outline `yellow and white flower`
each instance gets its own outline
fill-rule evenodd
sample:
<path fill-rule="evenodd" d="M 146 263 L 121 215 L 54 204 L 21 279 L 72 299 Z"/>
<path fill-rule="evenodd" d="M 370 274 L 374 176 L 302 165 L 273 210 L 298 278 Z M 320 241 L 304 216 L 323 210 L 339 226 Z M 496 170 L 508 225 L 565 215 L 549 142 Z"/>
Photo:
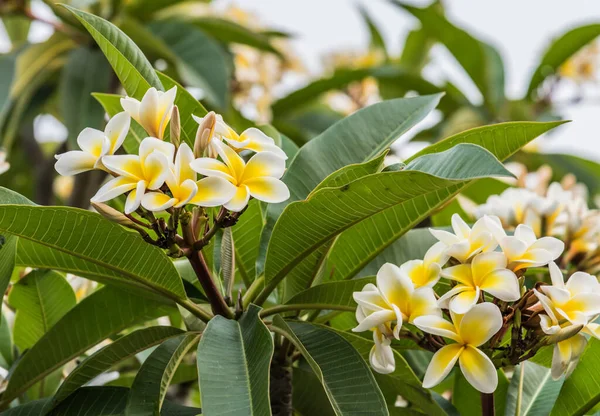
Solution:
<path fill-rule="evenodd" d="M 162 211 L 172 207 L 180 208 L 187 204 L 199 205 L 206 207 L 220 206 L 229 201 L 234 195 L 237 189 L 230 182 L 223 178 L 219 177 L 206 177 L 196 182 L 197 176 L 196 172 L 191 169 L 190 164 L 194 159 L 193 151 L 186 143 L 182 143 L 178 149 L 174 164 L 169 171 L 165 181 L 171 193 L 171 196 L 161 192 L 149 192 L 144 195 L 141 202 L 143 207 L 151 211 Z"/>
<path fill-rule="evenodd" d="M 485 343 L 501 329 L 503 322 L 502 315 L 498 307 L 492 303 L 486 302 L 475 306 L 463 315 L 452 314 L 452 323 L 438 316 L 425 316 L 415 319 L 414 323 L 417 327 L 425 332 L 454 340 L 456 342 L 443 347 L 435 353 L 427 369 L 423 382 L 423 387 L 432 388 L 441 382 L 449 373 L 458 360 L 462 372 L 469 383 L 480 392 L 487 393 L 493 393 L 497 387 L 498 379 L 495 367 L 489 357 L 478 348 Z"/>
<path fill-rule="evenodd" d="M 224 141 L 238 151 L 245 150 L 250 150 L 256 152 L 260 152 L 269 151 L 286 160 L 287 156 L 283 150 L 275 144 L 273 139 L 257 128 L 249 128 L 239 134 L 223 121 L 222 115 L 216 114 L 216 122 L 213 137 Z M 193 115 L 194 120 L 201 126 L 203 125 L 204 117 L 201 118 Z"/>
<path fill-rule="evenodd" d="M 357 316 L 358 326 L 353 329 L 354 332 L 361 332 L 382 326 L 389 327 L 391 322 L 396 321 L 392 334 L 398 339 L 399 332 L 404 322 L 411 323 L 419 316 L 430 315 L 441 316 L 441 311 L 437 304 L 435 294 L 430 287 L 421 287 L 416 289 L 409 277 L 396 266 L 390 263 L 386 263 L 379 270 L 377 274 L 377 286 L 370 284 L 366 285 L 361 292 L 355 292 L 353 296 L 358 305 Z"/>
<path fill-rule="evenodd" d="M 210 158 L 198 158 L 189 164 L 193 170 L 205 176 L 212 177 L 221 177 L 232 183 L 236 188 L 236 192 L 232 199 L 222 206 L 232 211 L 238 212 L 244 209 L 248 203 L 250 196 L 268 203 L 278 203 L 286 200 L 290 197 L 289 189 L 280 179 L 285 169 L 285 161 L 272 152 L 258 152 L 246 163 L 232 148 L 217 140 L 213 140 L 211 144 L 223 161 Z"/>
<path fill-rule="evenodd" d="M 439 300 L 440 307 L 447 308 L 457 314 L 464 314 L 476 305 L 482 290 L 501 300 L 511 302 L 520 299 L 520 288 L 517 277 L 513 271 L 507 269 L 507 258 L 502 252 L 487 252 L 476 255 L 470 264 L 461 264 L 442 270 L 441 275 L 446 278 L 456 281 L 458 284 L 442 296 Z"/>
<path fill-rule="evenodd" d="M 478 220 L 471 229 L 458 214 L 454 214 L 451 221 L 454 234 L 443 230 L 429 229 L 432 235 L 447 246 L 446 254 L 456 259 L 462 263 L 464 263 L 477 254 L 481 252 L 493 251 L 497 247 L 497 243 L 494 238 L 488 227 L 489 220 L 487 216 Z"/>
<path fill-rule="evenodd" d="M 431 247 L 426 253 L 423 260 L 411 260 L 406 262 L 400 266 L 401 272 L 406 274 L 412 281 L 416 289 L 423 286 L 432 287 L 439 281 L 440 277 L 441 267 L 447 262 L 449 257 L 446 253 L 447 247 L 444 243 L 438 242 Z"/>
<path fill-rule="evenodd" d="M 147 90 L 142 99 L 141 102 L 131 97 L 126 97 L 121 99 L 121 104 L 123 108 L 134 120 L 140 124 L 150 136 L 163 140 L 165 130 L 170 120 L 177 90 L 176 86 L 165 92 L 159 91 L 156 88 L 152 87 Z"/>
<path fill-rule="evenodd" d="M 543 266 L 557 259 L 564 252 L 564 243 L 559 239 L 552 237 L 543 237 L 538 239 L 532 228 L 523 224 L 518 225 L 513 236 L 508 236 L 499 223 L 489 221 L 489 228 L 493 233 L 508 261 L 508 267 L 515 272 L 525 268 Z"/>
<path fill-rule="evenodd" d="M 374 345 L 370 351 L 369 360 L 373 369 L 377 372 L 383 374 L 387 374 L 392 373 L 395 369 L 395 360 L 393 350 L 391 346 L 391 341 L 380 328 L 375 328 L 373 331 L 373 335 Z"/>
<path fill-rule="evenodd" d="M 1 150 L 0 151 L 0 174 L 2 174 L 6 172 L 10 169 L 10 165 L 8 161 L 5 159 L 7 159 L 7 155 L 5 151 Z"/>
<path fill-rule="evenodd" d="M 125 206 L 125 213 L 129 214 L 133 212 L 139 207 L 146 190 L 155 190 L 160 188 L 165 182 L 170 173 L 170 166 L 173 160 L 175 149 L 173 144 L 149 136 L 140 143 L 139 155 L 128 155 L 106 156 L 102 160 L 106 168 L 118 176 L 111 180 L 101 187 L 93 198 L 91 202 L 105 202 L 129 191 Z"/>
<path fill-rule="evenodd" d="M 125 139 L 129 129 L 131 118 L 126 112 L 122 112 L 115 115 L 106 125 L 104 132 L 91 128 L 86 128 L 77 136 L 77 142 L 81 150 L 71 151 L 55 156 L 57 160 L 55 168 L 60 175 L 69 176 L 95 169 L 105 169 L 102 161 L 105 156 L 114 154 L 121 146 Z"/>

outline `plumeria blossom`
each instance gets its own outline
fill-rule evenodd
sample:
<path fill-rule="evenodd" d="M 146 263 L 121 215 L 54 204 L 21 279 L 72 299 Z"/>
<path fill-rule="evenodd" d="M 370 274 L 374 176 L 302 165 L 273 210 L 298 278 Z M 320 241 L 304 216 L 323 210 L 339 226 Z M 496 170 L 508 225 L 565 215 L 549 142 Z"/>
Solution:
<path fill-rule="evenodd" d="M 159 91 L 155 88 L 151 86 L 145 93 L 141 101 L 139 101 L 131 97 L 126 97 L 121 99 L 121 104 L 123 108 L 135 121 L 139 123 L 150 136 L 163 140 L 165 130 L 170 120 L 177 90 L 176 86 L 165 92 Z"/>
<path fill-rule="evenodd" d="M 456 342 L 445 346 L 435 353 L 427 369 L 423 382 L 423 387 L 430 388 L 440 383 L 449 373 L 458 360 L 462 372 L 469 383 L 480 392 L 487 393 L 493 393 L 497 387 L 498 381 L 496 369 L 489 357 L 481 351 L 478 347 L 484 344 L 499 331 L 503 323 L 502 315 L 498 307 L 488 302 L 476 305 L 463 315 L 452 314 L 452 323 L 438 316 L 423 316 L 415 319 L 414 324 L 420 329 L 428 333 L 441 336 Z"/>
<path fill-rule="evenodd" d="M 462 263 L 464 263 L 475 255 L 481 252 L 493 251 L 498 246 L 487 226 L 488 222 L 485 217 L 477 221 L 471 229 L 458 214 L 454 214 L 451 221 L 454 234 L 443 230 L 429 229 L 432 235 L 447 246 L 446 254 L 456 259 Z"/>
<path fill-rule="evenodd" d="M 440 277 L 441 267 L 447 262 L 449 257 L 446 253 L 447 246 L 442 242 L 438 242 L 431 247 L 426 253 L 423 260 L 411 260 L 406 262 L 400 266 L 402 272 L 409 276 L 416 288 L 423 286 L 432 287 L 439 281 Z"/>
<path fill-rule="evenodd" d="M 10 169 L 10 165 L 7 161 L 7 155 L 5 151 L 1 150 L 0 151 L 0 174 L 2 174 L 6 172 Z"/>
<path fill-rule="evenodd" d="M 77 142 L 81 150 L 69 151 L 56 156 L 57 161 L 55 165 L 55 169 L 60 175 L 69 176 L 95 169 L 105 169 L 102 161 L 105 156 L 114 154 L 121 146 L 125 139 L 129 129 L 131 118 L 126 112 L 122 112 L 115 115 L 106 125 L 104 132 L 91 128 L 86 128 L 77 136 Z"/>
<path fill-rule="evenodd" d="M 380 328 L 374 328 L 373 333 L 374 345 L 370 351 L 369 360 L 373 369 L 382 374 L 387 374 L 392 373 L 395 369 L 395 362 L 393 350 L 391 346 L 391 341 Z"/>
<path fill-rule="evenodd" d="M 239 134 L 223 121 L 223 117 L 216 113 L 216 122 L 213 137 L 222 140 L 238 151 L 245 150 L 250 150 L 256 152 L 260 152 L 267 151 L 271 152 L 285 160 L 288 158 L 283 150 L 275 144 L 273 139 L 257 128 L 249 128 Z M 194 120 L 202 127 L 204 119 L 193 115 Z"/>
<path fill-rule="evenodd" d="M 190 164 L 194 159 L 193 151 L 186 143 L 182 143 L 178 149 L 174 164 L 168 171 L 165 181 L 171 193 L 171 196 L 161 192 L 147 192 L 142 199 L 142 206 L 151 211 L 162 211 L 172 207 L 179 208 L 187 204 L 209 207 L 219 206 L 229 201 L 234 196 L 236 189 L 229 181 L 220 177 L 207 177 L 197 181 L 197 173 L 191 169 Z"/>
<path fill-rule="evenodd" d="M 238 212 L 244 209 L 248 203 L 250 196 L 262 201 L 270 203 L 278 203 L 286 200 L 290 197 L 289 189 L 280 179 L 285 169 L 285 161 L 272 152 L 260 152 L 251 157 L 247 163 L 230 147 L 219 141 L 212 140 L 211 144 L 223 161 L 211 158 L 199 158 L 191 162 L 190 166 L 196 172 L 209 177 L 218 177 L 226 179 L 234 185 L 236 189 L 235 196 L 222 206 L 232 211 Z"/>
<path fill-rule="evenodd" d="M 103 162 L 106 168 L 118 175 L 101 187 L 93 198 L 91 202 L 105 202 L 129 191 L 125 206 L 125 213 L 129 214 L 133 212 L 140 206 L 142 198 L 147 190 L 155 190 L 160 188 L 165 182 L 170 173 L 170 166 L 174 158 L 175 148 L 173 144 L 149 136 L 140 143 L 139 155 L 127 155 L 105 156 Z"/>
<path fill-rule="evenodd" d="M 397 266 L 387 262 L 379 270 L 377 274 L 377 286 L 368 283 L 361 292 L 355 292 L 353 296 L 358 305 L 357 316 L 358 326 L 353 329 L 354 332 L 361 332 L 384 325 L 388 327 L 391 321 L 397 322 L 392 334 L 397 338 L 400 330 L 404 322 L 412 323 L 417 316 L 432 315 L 441 316 L 441 311 L 437 304 L 434 292 L 430 287 L 421 287 L 417 289 L 409 277 Z"/>
<path fill-rule="evenodd" d="M 515 301 L 519 299 L 521 294 L 517 277 L 513 271 L 507 269 L 507 258 L 502 252 L 487 252 L 476 255 L 470 264 L 462 264 L 444 269 L 441 273 L 443 277 L 456 281 L 458 284 L 442 296 L 439 301 L 441 307 L 448 308 L 453 312 L 459 314 L 464 314 L 476 304 L 482 291 L 486 292 L 503 301 Z"/>
<path fill-rule="evenodd" d="M 552 237 L 543 237 L 538 239 L 532 228 L 523 224 L 517 226 L 513 236 L 507 236 L 506 232 L 498 222 L 488 220 L 488 228 L 491 230 L 508 260 L 508 267 L 515 272 L 522 269 L 530 267 L 537 267 L 546 265 L 550 262 L 555 260 L 564 252 L 564 243 L 559 239 Z"/>

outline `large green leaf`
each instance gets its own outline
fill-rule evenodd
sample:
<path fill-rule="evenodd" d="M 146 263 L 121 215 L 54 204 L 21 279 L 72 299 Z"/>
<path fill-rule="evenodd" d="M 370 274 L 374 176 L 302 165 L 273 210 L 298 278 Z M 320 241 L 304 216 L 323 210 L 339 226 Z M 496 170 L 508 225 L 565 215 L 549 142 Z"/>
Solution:
<path fill-rule="evenodd" d="M 176 59 L 180 74 L 187 84 L 200 88 L 204 91 L 205 97 L 209 102 L 224 110 L 228 99 L 232 65 L 226 53 L 218 43 L 190 24 L 172 21 L 159 21 L 152 23 L 148 28 L 169 47 Z"/>
<path fill-rule="evenodd" d="M 18 238 L 9 234 L 5 235 L 0 235 L 0 293 L 3 294 L 5 293 L 12 276 L 12 274 L 16 264 L 16 258 Z"/>
<path fill-rule="evenodd" d="M 150 63 L 139 48 L 127 35 L 111 23 L 95 15 L 64 5 L 75 16 L 92 36 L 108 60 L 128 94 L 135 98 L 140 99 L 151 86 L 163 91 L 163 86 Z"/>
<path fill-rule="evenodd" d="M 167 340 L 157 347 L 145 361 L 136 376 L 131 387 L 124 415 L 131 416 L 160 416 L 160 411 L 171 380 L 177 368 L 186 354 L 198 340 L 199 334 L 189 333 Z"/>
<path fill-rule="evenodd" d="M 15 344 L 23 351 L 30 348 L 57 322 L 77 303 L 74 291 L 62 275 L 56 272 L 38 270 L 30 273 L 13 285 L 8 298 L 9 305 L 16 310 L 16 314 L 13 333 Z"/>
<path fill-rule="evenodd" d="M 52 401 L 51 407 L 56 407 L 57 404 L 67 398 L 71 393 L 94 378 L 115 365 L 133 356 L 136 354 L 171 338 L 182 334 L 181 330 L 176 328 L 164 326 L 156 326 L 152 327 L 140 329 L 124 336 L 104 347 L 88 357 L 75 368 L 68 376 L 61 385 L 55 394 Z"/>
<path fill-rule="evenodd" d="M 122 275 L 137 282 L 162 295 L 177 300 L 186 298 L 183 286 L 175 267 L 162 250 L 143 241 L 139 235 L 105 219 L 98 214 L 79 209 L 63 207 L 46 207 L 19 205 L 0 205 L 0 231 L 9 233 L 59 251 Z"/>
<path fill-rule="evenodd" d="M 313 189 L 330 174 L 350 164 L 362 163 L 371 159 L 384 151 L 399 137 L 424 118 L 428 113 L 434 109 L 441 96 L 436 95 L 386 101 L 367 107 L 340 121 L 302 147 L 298 152 L 284 175 L 283 180 L 290 190 L 290 200 L 279 204 L 270 204 L 267 213 L 267 222 L 261 238 L 261 246 L 267 246 L 275 222 L 283 210 L 289 203 L 306 198 Z M 257 261 L 257 273 L 261 274 L 264 270 L 265 252 L 261 252 Z"/>
<path fill-rule="evenodd" d="M 91 94 L 108 90 L 110 79 L 109 66 L 103 54 L 99 51 L 84 47 L 79 47 L 71 52 L 61 76 L 60 93 L 60 105 L 64 123 L 68 130 L 70 144 L 75 147 L 77 135 L 85 128 L 89 127 L 100 129 L 104 121 L 104 113 L 101 106 L 95 101 Z"/>
<path fill-rule="evenodd" d="M 462 373 L 457 370 L 454 376 L 454 383 L 452 393 L 452 403 L 461 415 L 482 414 L 482 409 L 480 397 L 480 393 L 468 382 Z M 506 376 L 500 368 L 497 370 L 498 378 L 498 384 L 494 394 L 494 402 L 495 414 L 500 415 L 505 414 L 507 401 L 505 399 L 509 384 Z"/>
<path fill-rule="evenodd" d="M 256 278 L 256 270 L 255 265 L 259 250 L 260 238 L 261 233 L 264 223 L 263 216 L 260 204 L 258 200 L 251 200 L 243 215 L 240 218 L 235 226 L 231 228 L 234 243 L 236 264 L 238 269 L 245 283 L 250 283 Z"/>
<path fill-rule="evenodd" d="M 292 305 L 317 304 L 324 305 L 356 307 L 356 303 L 352 296 L 354 292 L 361 291 L 364 286 L 369 283 L 375 283 L 375 277 L 367 277 L 358 279 L 346 281 L 324 283 L 307 289 L 295 295 L 288 300 L 285 304 Z"/>
<path fill-rule="evenodd" d="M 600 340 L 592 338 L 589 343 L 574 371 L 564 383 L 560 391 L 558 398 L 550 415 L 553 416 L 578 416 L 586 414 L 600 402 L 600 382 L 598 375 L 600 372 Z"/>
<path fill-rule="evenodd" d="M 292 395 L 292 404 L 295 411 L 300 415 L 305 416 L 309 415 L 330 416 L 335 416 L 336 414 L 331 406 L 327 395 L 320 381 L 311 369 L 307 366 L 299 366 L 293 368 L 293 375 L 292 380 L 293 386 Z"/>
<path fill-rule="evenodd" d="M 268 248 L 265 270 L 266 285 L 273 287 L 304 258 L 320 246 L 351 227 L 361 228 L 363 232 L 353 239 L 355 247 L 367 234 L 380 231 L 376 223 L 378 218 L 386 218 L 388 231 L 402 234 L 422 220 L 433 210 L 455 195 L 460 188 L 470 180 L 488 176 L 508 176 L 512 175 L 488 151 L 478 146 L 462 145 L 447 151 L 414 162 L 415 169 L 427 169 L 430 173 L 410 169 L 410 165 L 403 171 L 379 173 L 367 176 L 338 188 L 326 188 L 317 192 L 305 201 L 298 201 L 288 206 L 275 225 Z M 395 227 L 389 223 L 393 220 L 398 223 Z"/>
<path fill-rule="evenodd" d="M 333 270 L 332 279 L 337 280 L 349 278 L 355 275 L 386 248 L 413 226 L 407 226 L 396 216 L 383 213 L 371 218 L 350 229 L 339 236 L 328 258 L 328 268 Z M 423 155 L 442 152 L 462 143 L 469 143 L 478 145 L 488 150 L 500 160 L 504 160 L 512 155 L 529 142 L 538 136 L 559 125 L 564 122 L 537 123 L 533 122 L 511 122 L 472 129 L 447 138 L 435 144 L 428 147 L 407 160 L 407 164 Z M 356 245 L 356 241 L 369 241 L 369 244 Z M 459 185 L 453 194 L 463 189 L 465 185 Z M 477 161 L 468 161 L 466 166 L 472 166 Z M 448 201 L 450 196 L 441 202 Z"/>
<path fill-rule="evenodd" d="M 120 290 L 108 287 L 104 287 L 87 297 L 74 307 L 45 334 L 20 360 L 11 376 L 6 390 L 2 397 L 2 404 L 7 404 L 31 386 L 66 363 L 82 354 L 90 348 L 108 337 L 117 333 L 135 324 L 159 317 L 173 312 L 172 304 L 153 302 L 145 298 L 127 293 Z"/>
<path fill-rule="evenodd" d="M 199 343 L 197 356 L 200 390 L 202 399 L 203 413 L 210 415 L 214 414 L 259 415 L 271 415 L 269 396 L 269 370 L 273 347 L 273 339 L 258 315 L 260 309 L 252 304 L 239 321 L 234 321 L 217 316 L 210 321 Z"/>
<path fill-rule="evenodd" d="M 507 392 L 505 416 L 544 416 L 550 414 L 556 400 L 563 384 L 564 380 L 553 380 L 549 369 L 532 362 L 524 362 L 516 367 Z M 521 406 L 517 409 L 517 403 Z M 498 396 L 498 400 L 503 399 Z"/>
<path fill-rule="evenodd" d="M 551 43 L 545 52 L 538 66 L 533 72 L 527 92 L 525 97 L 531 97 L 535 90 L 539 87 L 546 77 L 555 74 L 559 67 L 584 46 L 592 41 L 600 35 L 600 24 L 589 24 L 591 25 L 580 26 L 565 33 Z"/>
<path fill-rule="evenodd" d="M 336 415 L 345 416 L 366 414 L 373 415 L 385 415 L 389 414 L 384 398 L 368 366 L 357 351 L 343 338 L 331 330 L 308 323 L 300 322 L 286 322 L 280 316 L 276 316 L 273 324 L 283 330 L 309 363 L 313 371 L 323 386 Z"/>

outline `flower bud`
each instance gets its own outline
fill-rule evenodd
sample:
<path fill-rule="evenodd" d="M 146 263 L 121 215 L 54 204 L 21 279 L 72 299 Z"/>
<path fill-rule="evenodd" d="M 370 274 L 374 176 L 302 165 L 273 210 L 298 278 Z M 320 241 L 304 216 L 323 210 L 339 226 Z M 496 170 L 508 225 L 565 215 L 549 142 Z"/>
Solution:
<path fill-rule="evenodd" d="M 202 122 L 199 126 L 196 136 L 194 146 L 194 156 L 197 158 L 203 157 L 204 153 L 208 149 L 210 141 L 214 133 L 216 122 L 216 118 L 215 113 L 211 111 L 203 118 Z"/>
<path fill-rule="evenodd" d="M 583 329 L 583 325 L 571 325 L 565 328 L 561 328 L 556 334 L 551 335 L 547 337 L 549 345 L 560 342 L 570 338 L 577 334 Z"/>
<path fill-rule="evenodd" d="M 104 217 L 109 220 L 123 226 L 130 228 L 139 228 L 136 224 L 128 218 L 122 213 L 113 208 L 108 205 L 101 203 L 92 202 L 91 204 L 96 211 Z"/>
<path fill-rule="evenodd" d="M 179 147 L 180 143 L 181 127 L 179 110 L 177 105 L 174 105 L 172 111 L 170 123 L 170 137 L 171 143 L 175 146 L 176 150 Z"/>

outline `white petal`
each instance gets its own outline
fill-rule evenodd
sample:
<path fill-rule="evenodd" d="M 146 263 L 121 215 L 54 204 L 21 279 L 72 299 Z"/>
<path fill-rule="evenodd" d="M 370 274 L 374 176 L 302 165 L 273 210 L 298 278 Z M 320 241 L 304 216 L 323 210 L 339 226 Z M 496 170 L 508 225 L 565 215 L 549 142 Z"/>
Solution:
<path fill-rule="evenodd" d="M 468 239 L 471 233 L 471 229 L 466 223 L 459 215 L 455 213 L 451 218 L 451 222 L 454 233 L 459 239 Z"/>
<path fill-rule="evenodd" d="M 287 200 L 290 196 L 290 192 L 286 184 L 281 180 L 271 177 L 261 177 L 244 181 L 244 185 L 248 187 L 249 192 L 251 196 L 259 200 L 269 203 L 279 203 Z"/>
<path fill-rule="evenodd" d="M 499 331 L 503 323 L 502 315 L 498 307 L 494 303 L 486 302 L 474 306 L 462 318 L 458 331 L 460 336 L 464 342 L 476 347 L 483 344 Z"/>
<path fill-rule="evenodd" d="M 552 319 L 547 315 L 541 314 L 540 316 L 539 314 L 540 320 L 540 326 L 544 333 L 547 334 L 552 335 L 558 333 L 561 329 L 558 323 L 552 321 Z"/>
<path fill-rule="evenodd" d="M 169 159 L 162 153 L 158 152 L 154 152 L 145 159 L 143 164 L 144 178 L 147 182 L 148 189 L 155 190 L 161 187 L 171 173 L 169 167 Z"/>
<path fill-rule="evenodd" d="M 144 138 L 140 144 L 139 153 L 140 159 L 143 164 L 145 160 L 151 153 L 157 152 L 165 155 L 169 162 L 169 163 L 173 163 L 175 152 L 175 146 L 171 143 L 160 140 L 154 137 L 148 137 Z"/>
<path fill-rule="evenodd" d="M 410 300 L 410 307 L 408 312 L 407 310 L 407 318 L 410 324 L 414 319 L 420 316 L 434 315 L 435 316 L 442 316 L 442 312 L 437 303 L 435 293 L 431 287 L 421 287 L 414 291 Z"/>
<path fill-rule="evenodd" d="M 464 349 L 463 345 L 457 344 L 451 344 L 443 347 L 435 353 L 426 371 L 423 382 L 423 388 L 432 388 L 441 382 L 450 372 Z"/>
<path fill-rule="evenodd" d="M 236 192 L 233 198 L 229 201 L 222 205 L 227 209 L 234 212 L 240 212 L 245 208 L 248 203 L 250 196 L 250 194 L 247 186 L 243 185 L 237 187 Z"/>
<path fill-rule="evenodd" d="M 194 160 L 194 155 L 192 150 L 187 143 L 182 143 L 177 150 L 177 153 L 175 159 L 175 167 L 174 172 L 178 183 L 181 183 L 187 179 L 196 180 L 196 172 L 192 169 L 190 165 Z"/>
<path fill-rule="evenodd" d="M 149 192 L 144 195 L 141 201 L 141 205 L 145 208 L 150 211 L 156 212 L 163 211 L 174 206 L 177 201 L 176 199 L 172 198 L 167 195 L 163 193 L 157 192 Z"/>
<path fill-rule="evenodd" d="M 190 179 L 187 179 L 178 187 L 176 195 L 177 201 L 174 207 L 180 208 L 187 204 L 197 195 L 198 189 L 196 182 Z"/>
<path fill-rule="evenodd" d="M 133 119 L 139 123 L 140 121 L 139 115 L 140 103 L 139 101 L 133 98 L 129 97 L 125 97 L 120 100 L 121 105 L 125 112 L 127 112 Z"/>
<path fill-rule="evenodd" d="M 457 237 L 453 234 L 449 232 L 442 230 L 438 230 L 430 228 L 429 229 L 430 233 L 437 239 L 448 246 L 452 246 L 451 245 L 459 242 L 459 238 Z"/>
<path fill-rule="evenodd" d="M 548 265 L 550 276 L 552 283 L 553 286 L 560 288 L 565 288 L 564 277 L 561 270 L 560 269 L 556 264 L 555 262 L 550 262 Z"/>
<path fill-rule="evenodd" d="M 480 284 L 480 289 L 503 301 L 512 302 L 517 300 L 521 297 L 520 288 L 517 277 L 511 270 L 505 269 L 495 270 L 487 275 Z"/>
<path fill-rule="evenodd" d="M 390 263 L 384 263 L 377 273 L 377 286 L 386 301 L 390 304 L 394 304 L 399 307 L 402 312 L 406 311 L 407 309 L 415 287 L 409 277 L 402 273 L 399 267 Z"/>
<path fill-rule="evenodd" d="M 77 138 L 77 142 L 81 149 L 85 152 L 89 154 L 98 158 L 106 154 L 110 149 L 110 143 L 103 132 L 96 129 L 90 128 L 86 128 L 81 131 Z"/>
<path fill-rule="evenodd" d="M 263 177 L 273 177 L 279 179 L 283 174 L 285 170 L 285 161 L 273 153 L 269 152 L 262 152 L 254 155 L 248 162 L 243 172 L 242 182 L 245 182 L 251 179 Z"/>
<path fill-rule="evenodd" d="M 449 304 L 453 297 L 464 291 L 472 290 L 471 287 L 459 284 L 446 292 L 438 299 L 438 303 L 439 307 L 445 309 L 449 309 Z"/>
<path fill-rule="evenodd" d="M 91 202 L 104 202 L 114 198 L 136 188 L 137 184 L 137 181 L 124 177 L 118 177 L 112 179 L 102 186 L 97 192 L 95 196 L 91 198 Z"/>
<path fill-rule="evenodd" d="M 453 312 L 457 314 L 465 314 L 475 306 L 478 300 L 480 295 L 480 290 L 478 286 L 474 289 L 464 290 L 458 294 L 450 301 L 449 305 L 449 309 Z"/>
<path fill-rule="evenodd" d="M 557 259 L 563 253 L 564 249 L 564 242 L 556 238 L 552 237 L 542 237 L 533 244 L 531 245 L 530 250 L 537 249 L 543 249 L 547 251 L 551 254 L 553 260 Z"/>
<path fill-rule="evenodd" d="M 94 167 L 97 161 L 97 158 L 86 152 L 80 151 L 70 151 L 57 156 L 59 157 L 55 165 L 55 169 L 61 176 L 70 176 L 94 169 Z"/>
<path fill-rule="evenodd" d="M 461 340 L 457 333 L 454 325 L 441 317 L 437 316 L 430 315 L 428 316 L 421 316 L 416 318 L 413 323 L 414 325 L 423 331 L 430 334 L 437 335 L 454 340 L 460 342 Z"/>
<path fill-rule="evenodd" d="M 435 263 L 443 267 L 447 261 L 448 261 L 449 257 L 446 253 L 447 248 L 445 244 L 441 242 L 437 242 L 432 246 L 427 251 L 424 257 L 424 263 L 427 264 Z"/>
<path fill-rule="evenodd" d="M 140 123 L 147 133 L 153 137 L 162 138 L 159 131 L 160 123 L 159 116 L 157 112 L 159 105 L 158 91 L 154 87 L 150 87 L 145 93 L 140 103 L 139 112 Z"/>
<path fill-rule="evenodd" d="M 551 369 L 551 375 L 554 380 L 558 380 L 566 371 L 569 364 L 571 360 L 571 343 L 568 339 L 555 344 L 553 353 Z"/>
<path fill-rule="evenodd" d="M 390 342 L 380 331 L 376 330 L 373 335 L 375 344 L 372 348 L 369 357 L 372 368 L 377 372 L 383 374 L 387 374 L 392 373 L 395 369 L 395 362 L 393 350 L 390 345 Z"/>
<path fill-rule="evenodd" d="M 126 200 L 124 212 L 126 214 L 130 214 L 137 210 L 141 204 L 141 200 L 144 195 L 146 188 L 146 183 L 143 181 L 139 181 L 136 188 L 131 191 L 128 195 Z"/>
<path fill-rule="evenodd" d="M 128 177 L 137 180 L 142 180 L 144 176 L 140 162 L 139 156 L 135 155 L 114 155 L 112 156 L 106 156 L 102 158 L 102 162 L 107 169 L 119 175 Z"/>
<path fill-rule="evenodd" d="M 504 238 L 500 241 L 500 245 L 504 254 L 505 254 L 509 261 L 510 262 L 521 257 L 528 249 L 528 245 L 524 242 L 517 238 L 513 236 L 509 236 Z"/>
<path fill-rule="evenodd" d="M 529 246 L 536 242 L 537 238 L 532 228 L 523 224 L 521 224 L 516 227 L 514 234 L 515 237 L 522 241 L 528 246 Z"/>
<path fill-rule="evenodd" d="M 217 140 L 211 140 L 211 146 L 213 147 L 224 162 L 229 168 L 230 173 L 239 181 L 242 177 L 244 173 L 246 164 L 243 160 L 235 151 L 225 144 Z"/>
<path fill-rule="evenodd" d="M 105 128 L 105 135 L 110 143 L 110 148 L 107 154 L 113 154 L 120 148 L 124 141 L 130 128 L 131 118 L 127 112 L 120 112 L 110 119 Z"/>
<path fill-rule="evenodd" d="M 498 382 L 498 377 L 495 367 L 489 357 L 482 352 L 480 350 L 469 345 L 465 349 L 460 355 L 459 364 L 462 372 L 469 383 L 477 390 L 484 393 L 492 393 L 496 390 Z"/>
<path fill-rule="evenodd" d="M 208 207 L 220 206 L 228 202 L 235 196 L 237 189 L 235 186 L 225 179 L 218 177 L 207 177 L 197 182 L 198 190 L 194 198 L 189 201 L 189 203 L 201 206 Z"/>
<path fill-rule="evenodd" d="M 212 158 L 203 157 L 196 159 L 190 163 L 190 167 L 196 172 L 202 175 L 209 177 L 220 177 L 228 180 L 234 183 L 235 179 L 230 170 L 229 167 L 222 162 Z"/>
<path fill-rule="evenodd" d="M 396 314 L 391 310 L 381 310 L 369 314 L 354 328 L 351 330 L 354 332 L 363 332 L 379 326 L 396 320 Z"/>

